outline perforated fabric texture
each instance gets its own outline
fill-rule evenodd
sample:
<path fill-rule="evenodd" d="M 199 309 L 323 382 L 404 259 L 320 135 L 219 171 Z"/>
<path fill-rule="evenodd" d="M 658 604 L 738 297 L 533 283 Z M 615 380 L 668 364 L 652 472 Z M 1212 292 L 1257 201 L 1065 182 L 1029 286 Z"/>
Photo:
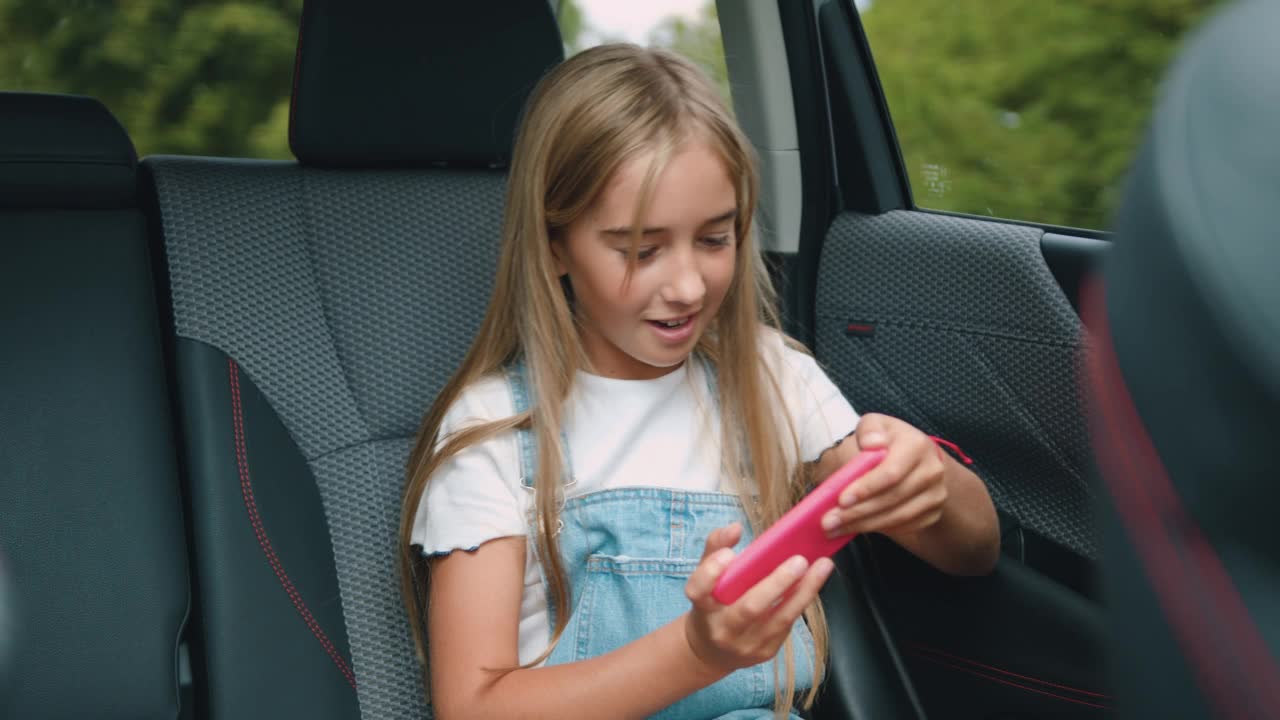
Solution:
<path fill-rule="evenodd" d="M 1046 265 L 1040 249 L 1041 230 L 946 216 L 896 211 L 874 216 L 845 213 L 835 219 L 823 246 L 817 290 L 815 353 L 857 410 L 898 416 L 929 432 L 954 441 L 976 461 L 974 469 L 987 483 L 997 505 L 1025 526 L 1089 558 L 1095 555 L 1089 474 L 1090 451 L 1078 383 L 1085 342 L 1080 321 Z M 846 331 L 850 323 L 874 327 L 870 334 Z"/>
<path fill-rule="evenodd" d="M 477 171 L 325 171 L 283 162 L 149 158 L 161 206 L 177 335 L 214 345 L 235 359 L 263 392 L 306 457 L 319 483 L 333 545 L 314 552 L 333 553 L 363 718 L 420 718 L 428 715 L 395 572 L 396 544 L 405 461 L 423 413 L 460 361 L 478 326 L 491 290 L 501 226 L 504 180 L 500 173 Z"/>

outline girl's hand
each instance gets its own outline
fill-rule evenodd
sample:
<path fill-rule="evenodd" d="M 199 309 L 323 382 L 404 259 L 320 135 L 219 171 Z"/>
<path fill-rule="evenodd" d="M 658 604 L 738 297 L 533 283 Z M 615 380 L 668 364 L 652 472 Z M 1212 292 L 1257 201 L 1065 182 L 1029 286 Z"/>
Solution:
<path fill-rule="evenodd" d="M 710 596 L 716 582 L 734 556 L 732 548 L 741 537 L 742 527 L 735 523 L 713 531 L 708 538 L 701 561 L 686 583 L 686 594 L 693 606 L 685 618 L 685 634 L 692 652 L 708 669 L 723 674 L 773 659 L 803 611 L 814 599 L 834 567 L 830 559 L 821 558 L 810 566 L 801 555 L 791 558 L 750 589 L 731 605 L 723 605 Z"/>
<path fill-rule="evenodd" d="M 829 537 L 874 531 L 890 535 L 916 533 L 934 526 L 941 518 L 949 493 L 945 477 L 945 456 L 929 437 L 908 423 L 885 415 L 869 414 L 860 419 L 855 435 L 860 450 L 887 448 L 887 454 L 879 465 L 845 489 L 839 499 L 839 507 L 828 512 L 821 520 Z"/>

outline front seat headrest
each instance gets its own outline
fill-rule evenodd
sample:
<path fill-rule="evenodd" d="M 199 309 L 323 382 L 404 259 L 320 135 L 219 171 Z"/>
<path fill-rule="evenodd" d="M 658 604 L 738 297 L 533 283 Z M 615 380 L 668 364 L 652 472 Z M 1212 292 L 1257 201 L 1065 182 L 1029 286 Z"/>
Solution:
<path fill-rule="evenodd" d="M 563 59 L 563 46 L 549 0 L 509 0 L 500 3 L 307 0 L 303 10 L 298 45 L 290 123 L 290 146 L 300 162 L 306 165 L 368 168 L 442 165 L 492 167 L 505 166 L 511 151 L 518 117 L 526 97 L 546 70 Z"/>
<path fill-rule="evenodd" d="M 1280 23 L 1280 2 L 1256 0 L 1228 4 L 1190 39 L 1163 84 L 1147 137 L 1134 163 L 1114 226 L 1115 238 L 1105 262 L 1104 282 L 1086 293 L 1084 319 L 1094 336 L 1089 377 L 1095 409 L 1093 437 L 1109 498 L 1100 525 L 1107 547 L 1099 559 L 1107 585 L 1114 677 L 1126 717 L 1277 717 L 1280 707 L 1280 536 L 1274 531 L 1280 498 L 1274 449 L 1280 414 L 1280 115 L 1280 49 L 1274 34 Z"/>
<path fill-rule="evenodd" d="M 1272 421 L 1280 411 L 1280 161 L 1280 48 L 1274 41 L 1274 29 L 1280 26 L 1280 2 L 1243 2 L 1218 17 L 1191 41 L 1167 78 L 1145 142 L 1134 165 L 1115 225 L 1115 241 L 1105 268 L 1107 315 L 1118 361 L 1141 418 L 1157 445 L 1165 443 L 1180 472 L 1223 470 L 1225 457 L 1238 472 L 1270 455 L 1271 440 L 1253 441 L 1275 433 Z M 1205 498 L 1203 512 L 1222 502 L 1221 512 L 1242 513 L 1228 498 Z M 1187 438 L 1192 419 L 1199 430 Z"/>

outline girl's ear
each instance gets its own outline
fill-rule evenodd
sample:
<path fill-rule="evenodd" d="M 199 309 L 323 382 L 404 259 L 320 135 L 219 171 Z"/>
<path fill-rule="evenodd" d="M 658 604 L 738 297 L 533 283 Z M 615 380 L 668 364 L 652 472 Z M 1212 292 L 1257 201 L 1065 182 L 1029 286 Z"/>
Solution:
<path fill-rule="evenodd" d="M 562 277 L 568 274 L 566 262 L 567 249 L 562 238 L 552 237 L 549 241 L 549 246 L 552 256 L 555 269 L 557 274 Z"/>

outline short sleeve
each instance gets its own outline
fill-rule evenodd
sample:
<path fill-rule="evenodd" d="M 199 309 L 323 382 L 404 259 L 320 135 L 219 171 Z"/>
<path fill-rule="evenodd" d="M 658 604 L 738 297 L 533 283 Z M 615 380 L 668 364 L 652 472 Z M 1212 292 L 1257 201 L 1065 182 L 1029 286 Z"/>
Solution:
<path fill-rule="evenodd" d="M 422 552 L 428 555 L 447 554 L 455 550 L 473 550 L 489 540 L 525 534 L 523 498 L 519 497 L 518 462 L 510 434 L 503 434 L 464 449 L 438 468 L 428 481 L 417 510 L 410 541 L 422 547 Z M 447 413 L 441 428 L 441 438 L 468 426 L 510 416 L 510 400 L 506 397 L 506 408 L 501 408 L 505 387 L 497 380 L 497 392 L 488 381 L 464 392 Z"/>
<path fill-rule="evenodd" d="M 779 370 L 779 382 L 784 395 L 783 399 L 798 435 L 803 463 L 815 461 L 826 450 L 852 432 L 857 426 L 859 415 L 835 384 L 812 356 L 786 346 L 780 336 L 774 342 L 781 361 L 777 366 Z"/>

